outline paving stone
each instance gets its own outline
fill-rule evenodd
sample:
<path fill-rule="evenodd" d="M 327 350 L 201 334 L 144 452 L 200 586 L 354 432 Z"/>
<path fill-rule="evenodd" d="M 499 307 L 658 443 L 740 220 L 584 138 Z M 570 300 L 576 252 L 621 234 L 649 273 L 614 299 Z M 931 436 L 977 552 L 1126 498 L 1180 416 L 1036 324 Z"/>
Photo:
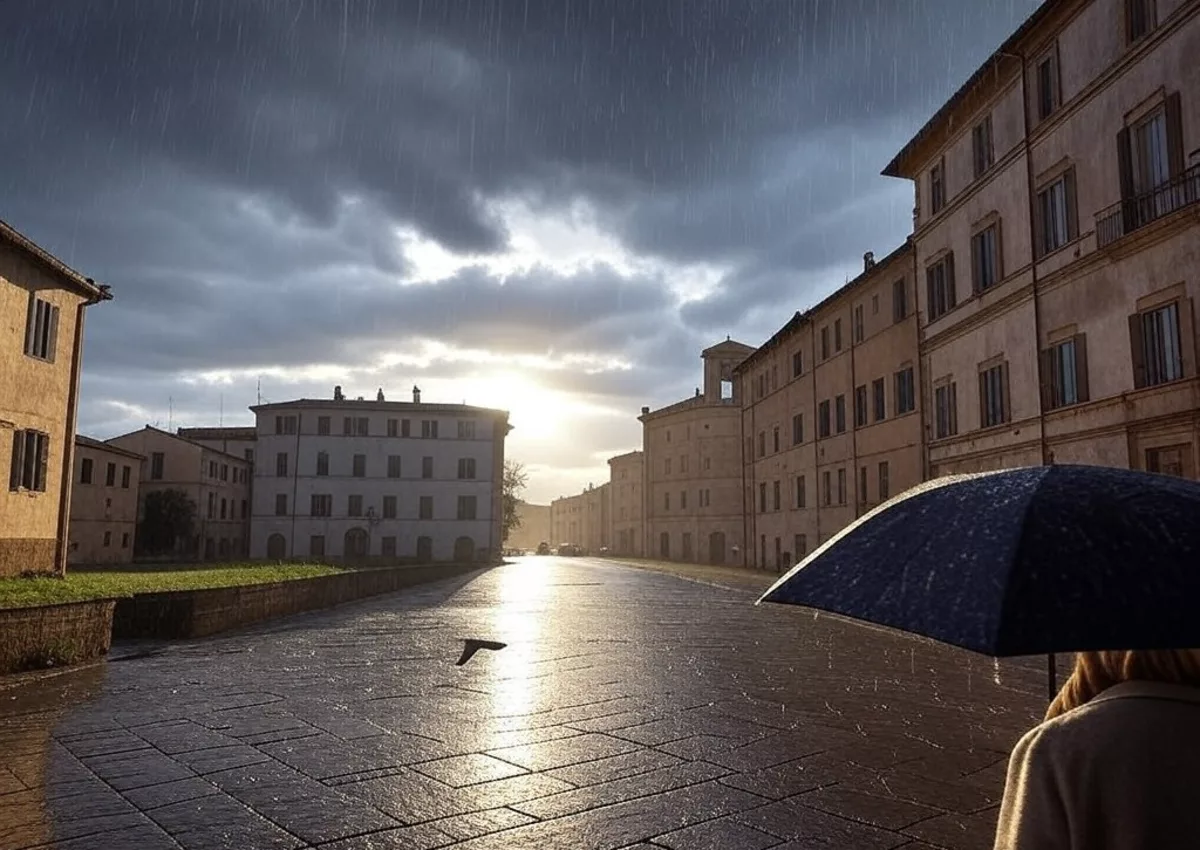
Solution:
<path fill-rule="evenodd" d="M 129 810 L 120 814 L 110 814 L 91 817 L 86 816 L 67 818 L 57 814 L 53 819 L 53 831 L 56 842 L 77 838 L 92 837 L 97 845 L 102 845 L 106 840 L 107 834 L 152 826 L 146 816 L 127 806 Z"/>
<path fill-rule="evenodd" d="M 391 735 L 365 742 L 349 743 L 326 734 L 260 745 L 261 751 L 313 778 L 320 779 L 389 767 L 395 767 L 432 760 L 448 755 L 447 748 L 438 743 L 406 735 Z"/>
<path fill-rule="evenodd" d="M 106 755 L 121 753 L 150 748 L 150 744 L 130 732 L 123 730 L 114 730 L 93 733 L 72 738 L 62 743 L 71 753 L 78 757 Z"/>
<path fill-rule="evenodd" d="M 885 829 L 898 830 L 944 813 L 944 810 L 922 805 L 888 796 L 870 794 L 841 785 L 825 787 L 795 798 L 796 802 L 815 809 Z"/>
<path fill-rule="evenodd" d="M 722 818 L 671 832 L 653 839 L 654 844 L 672 850 L 762 850 L 779 845 L 779 838 L 743 825 L 731 818 Z"/>
<path fill-rule="evenodd" d="M 782 799 L 807 792 L 824 786 L 842 782 L 854 782 L 861 788 L 876 780 L 876 773 L 863 767 L 838 760 L 825 753 L 760 770 L 736 773 L 721 779 L 722 783 L 773 799 Z"/>
<path fill-rule="evenodd" d="M 490 732 L 483 736 L 481 743 L 482 747 L 488 749 L 498 749 L 525 745 L 578 736 L 582 733 L 579 729 L 563 725 L 504 731 Z"/>
<path fill-rule="evenodd" d="M 967 814 L 991 807 L 1000 802 L 1003 790 L 1003 780 L 987 789 L 961 781 L 945 782 L 893 769 L 881 772 L 872 780 L 856 779 L 847 784 L 867 792 L 896 798 L 948 811 Z"/>
<path fill-rule="evenodd" d="M 263 762 L 270 760 L 269 755 L 253 747 L 245 745 L 230 746 L 177 754 L 176 759 L 184 764 L 195 774 L 204 775 Z"/>
<path fill-rule="evenodd" d="M 910 841 L 910 837 L 842 818 L 803 806 L 797 798 L 775 803 L 737 815 L 737 820 L 743 824 L 796 843 L 797 847 L 855 848 L 855 850 L 889 850 Z"/>
<path fill-rule="evenodd" d="M 298 850 L 304 843 L 234 799 L 224 795 L 213 795 L 194 800 L 176 803 L 153 810 L 147 815 L 185 848 L 253 848 L 264 850 Z"/>
<path fill-rule="evenodd" d="M 686 760 L 693 761 L 710 760 L 717 754 L 728 752 L 744 745 L 740 740 L 703 734 L 658 745 L 655 749 Z"/>
<path fill-rule="evenodd" d="M 416 768 L 418 772 L 456 788 L 488 782 L 526 773 L 526 769 L 494 757 L 476 753 L 423 763 Z"/>
<path fill-rule="evenodd" d="M 141 810 L 150 810 L 160 806 L 169 805 L 219 793 L 217 787 L 207 780 L 197 777 L 192 777 L 184 779 L 129 789 L 123 792 L 124 798 Z"/>
<path fill-rule="evenodd" d="M 535 818 L 510 808 L 502 807 L 457 816 L 432 822 L 432 827 L 456 840 L 464 840 L 523 825 L 534 822 Z"/>
<path fill-rule="evenodd" d="M 433 827 L 426 825 L 396 828 L 334 842 L 322 846 L 321 850 L 431 850 L 451 844 L 455 840 Z"/>
<path fill-rule="evenodd" d="M 662 768 L 683 764 L 682 759 L 655 750 L 643 749 L 627 753 L 546 771 L 544 775 L 581 787 L 635 776 Z"/>
<path fill-rule="evenodd" d="M 54 850 L 96 850 L 101 847 L 105 850 L 178 850 L 182 846 L 189 850 L 198 849 L 198 845 L 182 845 L 169 836 L 155 824 L 148 823 L 134 826 L 122 830 L 106 832 L 100 835 L 88 835 L 64 840 L 60 838 L 53 843 Z"/>
<path fill-rule="evenodd" d="M 171 723 L 140 726 L 131 730 L 134 734 L 153 745 L 156 749 L 168 755 L 235 745 L 239 742 L 226 735 L 189 721 L 179 721 Z"/>
<path fill-rule="evenodd" d="M 193 777 L 194 773 L 189 768 L 158 751 L 151 749 L 82 759 L 83 763 L 107 784 L 119 791 Z"/>
<path fill-rule="evenodd" d="M 957 850 L 993 850 L 998 812 L 998 808 L 974 815 L 949 814 L 921 822 L 905 829 L 904 834 L 936 846 L 950 848 Z"/>
<path fill-rule="evenodd" d="M 688 763 L 682 765 L 660 769 L 636 776 L 588 786 L 512 805 L 515 809 L 543 820 L 576 813 L 601 806 L 630 800 L 693 785 L 716 778 L 727 773 L 726 769 L 703 763 Z"/>
<path fill-rule="evenodd" d="M 528 800 L 571 789 L 569 784 L 538 774 L 529 774 L 460 789 L 449 789 L 444 785 L 412 770 L 399 774 L 338 787 L 340 791 L 360 797 L 405 824 L 415 824 L 478 811 L 514 805 Z"/>
<path fill-rule="evenodd" d="M 746 771 L 763 769 L 822 752 L 827 749 L 823 741 L 825 734 L 801 735 L 790 733 L 780 733 L 725 751 L 718 751 L 709 755 L 707 760 L 738 771 Z"/>
<path fill-rule="evenodd" d="M 489 751 L 490 755 L 535 771 L 543 771 L 578 763 L 590 761 L 637 750 L 639 745 L 600 734 L 585 734 L 580 736 L 514 747 L 501 748 Z"/>
<path fill-rule="evenodd" d="M 26 787 L 14 773 L 5 766 L 0 766 L 0 796 L 17 791 L 26 790 Z"/>

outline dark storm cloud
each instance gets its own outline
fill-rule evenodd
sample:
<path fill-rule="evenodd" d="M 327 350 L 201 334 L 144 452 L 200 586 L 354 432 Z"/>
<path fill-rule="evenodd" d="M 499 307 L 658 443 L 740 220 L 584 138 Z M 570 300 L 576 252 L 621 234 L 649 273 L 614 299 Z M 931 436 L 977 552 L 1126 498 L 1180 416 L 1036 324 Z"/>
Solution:
<path fill-rule="evenodd" d="M 877 176 L 880 165 L 1035 3 L 1031 0 L 698 0 L 671 2 L 540 0 L 303 2 L 299 0 L 11 0 L 3 4 L 7 35 L 0 49 L 1 216 L 114 289 L 119 300 L 96 311 L 89 323 L 89 369 L 163 372 L 267 363 L 290 365 L 369 355 L 388 340 L 422 334 L 459 344 L 532 353 L 609 352 L 638 363 L 637 371 L 592 380 L 598 391 L 665 402 L 690 388 L 708 335 L 756 331 L 819 296 L 815 272 L 857 262 L 864 250 L 888 251 L 908 228 L 906 189 Z M 601 266 L 568 278 L 538 269 L 501 286 L 476 267 L 437 287 L 398 287 L 409 267 L 394 243 L 396 227 L 409 227 L 456 253 L 485 254 L 504 249 L 510 234 L 486 202 L 517 194 L 550 215 L 579 196 L 595 204 L 602 224 L 636 254 L 729 268 L 725 283 L 711 298 L 675 312 L 657 275 L 627 281 Z M 880 199 L 871 214 L 849 221 L 865 197 Z"/>

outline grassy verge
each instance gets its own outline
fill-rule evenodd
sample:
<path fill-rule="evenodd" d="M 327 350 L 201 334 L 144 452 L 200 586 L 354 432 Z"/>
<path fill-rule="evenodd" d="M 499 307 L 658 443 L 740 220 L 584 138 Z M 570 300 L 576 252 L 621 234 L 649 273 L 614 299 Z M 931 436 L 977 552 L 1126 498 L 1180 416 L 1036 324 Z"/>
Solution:
<path fill-rule="evenodd" d="M 168 570 L 151 572 L 139 571 L 69 572 L 65 578 L 44 577 L 0 579 L 0 608 L 14 608 L 70 602 L 101 598 L 120 598 L 150 592 L 203 589 L 267 583 L 314 577 L 339 572 L 339 568 L 321 565 L 294 564 L 290 565 L 224 565 L 213 567 L 172 568 Z"/>

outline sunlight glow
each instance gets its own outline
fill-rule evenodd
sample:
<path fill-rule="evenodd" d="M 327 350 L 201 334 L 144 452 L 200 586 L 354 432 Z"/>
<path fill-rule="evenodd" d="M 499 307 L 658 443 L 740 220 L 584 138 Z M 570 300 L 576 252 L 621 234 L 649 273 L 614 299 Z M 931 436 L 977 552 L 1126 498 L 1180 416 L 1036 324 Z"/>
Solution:
<path fill-rule="evenodd" d="M 524 561 L 499 568 L 498 604 L 493 609 L 492 622 L 494 638 L 509 645 L 494 656 L 495 685 L 489 688 L 493 718 L 512 717 L 537 711 L 540 683 L 551 680 L 537 677 L 536 661 L 540 653 L 539 641 L 542 637 L 540 619 L 552 601 L 553 587 L 549 582 L 548 568 L 538 561 Z"/>

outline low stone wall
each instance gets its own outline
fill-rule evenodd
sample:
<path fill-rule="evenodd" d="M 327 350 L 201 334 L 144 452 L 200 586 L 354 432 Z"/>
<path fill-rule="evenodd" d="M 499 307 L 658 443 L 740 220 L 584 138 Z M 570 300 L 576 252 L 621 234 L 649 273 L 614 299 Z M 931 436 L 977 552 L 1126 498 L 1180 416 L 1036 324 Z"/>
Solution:
<path fill-rule="evenodd" d="M 118 601 L 113 619 L 113 638 L 196 638 L 292 614 L 332 607 L 342 603 L 398 590 L 412 586 L 471 573 L 482 569 L 475 565 L 425 565 L 419 566 L 368 569 L 275 583 L 224 588 L 144 594 Z"/>
<path fill-rule="evenodd" d="M 70 665 L 92 660 L 107 653 L 111 642 L 115 600 L 89 600 L 91 601 L 22 608 L 0 609 L 0 674 Z"/>

